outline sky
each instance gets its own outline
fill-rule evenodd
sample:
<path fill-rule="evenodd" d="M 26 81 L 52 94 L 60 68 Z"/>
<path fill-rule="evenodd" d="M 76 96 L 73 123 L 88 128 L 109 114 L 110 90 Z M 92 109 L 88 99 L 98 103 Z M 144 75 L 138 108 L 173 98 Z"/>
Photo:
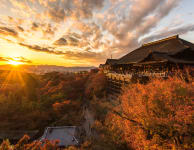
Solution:
<path fill-rule="evenodd" d="M 194 43 L 194 8 L 193 10 L 194 0 L 0 0 L 0 65 L 9 64 L 17 64 L 40 65 L 76 66 L 97 66 L 101 63 L 104 63 L 107 58 L 119 58 L 137 48 L 144 43 L 156 40 L 178 34 L 184 39 Z"/>

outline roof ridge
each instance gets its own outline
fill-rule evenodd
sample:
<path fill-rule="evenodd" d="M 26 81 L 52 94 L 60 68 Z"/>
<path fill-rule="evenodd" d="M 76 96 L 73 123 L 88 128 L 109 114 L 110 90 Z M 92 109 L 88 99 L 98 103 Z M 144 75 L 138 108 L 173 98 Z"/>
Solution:
<path fill-rule="evenodd" d="M 176 35 L 172 36 L 162 39 L 155 41 L 146 43 L 142 45 L 142 47 L 152 45 L 158 43 L 162 43 L 160 42 L 167 41 L 173 39 L 178 39 L 179 37 L 179 35 Z"/>
<path fill-rule="evenodd" d="M 118 59 L 108 58 L 106 59 L 109 60 L 116 60 Z"/>

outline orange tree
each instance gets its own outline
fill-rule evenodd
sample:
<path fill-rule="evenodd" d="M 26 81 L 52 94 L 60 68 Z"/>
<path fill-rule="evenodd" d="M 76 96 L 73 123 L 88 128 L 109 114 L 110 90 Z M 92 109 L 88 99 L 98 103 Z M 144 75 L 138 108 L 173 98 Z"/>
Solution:
<path fill-rule="evenodd" d="M 95 96 L 99 98 L 101 98 L 105 95 L 106 91 L 106 88 L 107 84 L 105 76 L 103 73 L 93 73 L 95 74 L 91 74 L 87 82 L 85 92 L 85 97 L 89 99 L 92 99 L 94 95 Z"/>
<path fill-rule="evenodd" d="M 193 148 L 192 140 L 194 133 L 194 109 L 193 111 L 194 90 L 193 79 L 188 83 L 178 78 L 174 77 L 167 80 L 158 79 L 154 79 L 146 85 L 138 84 L 132 84 L 127 88 L 125 89 L 123 94 L 120 98 L 120 105 L 115 108 L 114 113 L 110 112 L 107 116 L 106 121 L 112 131 L 113 131 L 117 128 L 123 132 L 120 134 L 125 141 L 135 149 L 140 149 L 144 147 L 155 149 L 164 149 L 179 148 L 184 149 L 189 148 Z"/>

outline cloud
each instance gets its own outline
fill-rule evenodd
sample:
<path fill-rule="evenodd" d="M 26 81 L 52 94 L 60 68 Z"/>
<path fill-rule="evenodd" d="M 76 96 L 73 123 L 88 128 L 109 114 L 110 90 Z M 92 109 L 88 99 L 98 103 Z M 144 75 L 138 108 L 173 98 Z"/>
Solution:
<path fill-rule="evenodd" d="M 6 8 L 6 0 L 1 0 L 1 3 L 0 8 Z"/>
<path fill-rule="evenodd" d="M 0 57 L 0 62 L 4 61 L 3 62 L 8 60 L 3 57 Z"/>
<path fill-rule="evenodd" d="M 72 46 L 78 46 L 79 42 L 80 42 L 78 38 L 75 37 L 70 34 L 71 35 L 66 35 L 64 36 L 67 42 L 67 45 Z"/>
<path fill-rule="evenodd" d="M 6 27 L 0 27 L 0 34 L 5 35 L 5 36 L 10 35 L 14 37 L 17 37 L 18 35 L 17 31 L 14 30 L 10 28 Z"/>
<path fill-rule="evenodd" d="M 142 37 L 148 33 L 157 26 L 160 21 L 164 18 L 177 6 L 180 1 L 181 0 L 162 0 L 164 1 L 158 0 L 150 0 L 146 1 L 136 0 L 132 0 L 132 5 L 130 11 L 130 15 L 124 20 L 122 20 L 122 24 L 121 25 L 115 24 L 113 21 L 113 25 L 109 24 L 108 25 L 108 29 L 116 39 L 118 41 L 113 43 L 112 47 L 119 48 L 121 49 L 121 53 L 132 50 L 140 45 L 139 40 Z"/>
<path fill-rule="evenodd" d="M 16 57 L 20 60 L 17 60 L 24 63 L 28 63 L 28 64 L 32 63 L 32 61 L 25 58 L 21 56 L 22 57 Z"/>
<path fill-rule="evenodd" d="M 8 61 L 13 60 L 11 61 L 21 62 L 27 64 L 31 64 L 32 62 L 32 61 L 25 58 L 21 56 L 21 57 L 7 58 Z"/>
<path fill-rule="evenodd" d="M 25 1 L 21 0 L 17 1 L 19 0 L 10 0 L 11 4 L 15 7 L 21 9 L 26 9 L 26 6 Z"/>
<path fill-rule="evenodd" d="M 175 28 L 173 29 L 165 28 L 165 30 L 160 31 L 156 34 L 154 34 L 150 36 L 143 39 L 142 40 L 141 42 L 144 43 L 151 41 L 152 41 L 163 38 L 164 37 L 166 37 L 170 35 L 174 35 L 179 34 L 179 35 L 186 34 L 189 32 L 190 32 L 194 31 L 194 24 L 190 24 L 192 25 L 187 25 L 180 27 Z"/>
<path fill-rule="evenodd" d="M 63 58 L 69 60 L 74 60 L 82 62 L 83 61 L 92 63 L 97 64 L 103 61 L 105 61 L 106 57 L 107 57 L 103 52 L 99 53 L 88 51 L 87 52 L 87 48 L 80 52 L 81 51 L 69 51 L 67 50 L 63 52 L 64 51 L 58 51 L 56 50 L 52 47 L 43 47 L 36 45 L 31 45 L 20 43 L 20 45 L 37 52 L 44 52 L 50 54 L 61 55 L 62 57 Z"/>
<path fill-rule="evenodd" d="M 67 45 L 67 40 L 63 38 L 61 38 L 59 39 L 53 43 L 54 45 L 61 46 Z"/>
<path fill-rule="evenodd" d="M 159 7 L 157 13 L 154 15 L 147 18 L 148 19 L 144 21 L 140 26 L 136 28 L 136 34 L 137 32 L 139 37 L 140 36 L 144 35 L 149 32 L 152 28 L 156 27 L 156 26 L 161 19 L 162 19 L 169 14 L 170 11 L 175 7 L 176 7 L 179 1 L 180 0 L 167 0 L 164 4 Z"/>
<path fill-rule="evenodd" d="M 102 36 L 102 32 L 99 27 L 95 24 L 89 24 L 91 25 L 80 23 L 76 23 L 71 27 L 78 27 L 81 34 L 78 34 L 74 32 L 68 32 L 60 38 L 53 43 L 53 45 L 58 46 L 70 46 L 75 48 L 82 49 L 83 51 L 87 49 L 87 52 L 90 49 L 96 49 L 96 50 L 102 45 L 103 45 L 101 41 Z"/>
<path fill-rule="evenodd" d="M 19 36 L 20 31 L 21 32 L 24 32 L 24 29 L 21 27 L 17 26 L 14 28 L 7 27 L 3 26 L 0 26 L 0 39 L 2 39 L 10 43 L 15 43 L 16 45 L 19 40 L 20 42 L 24 40 L 23 38 Z"/>
<path fill-rule="evenodd" d="M 24 32 L 24 30 L 21 26 L 17 26 L 17 28 L 20 32 Z"/>
<path fill-rule="evenodd" d="M 109 18 L 103 25 L 105 29 L 106 29 L 118 39 L 121 40 L 125 38 L 127 33 L 132 31 L 133 30 L 144 21 L 145 17 L 147 16 L 155 10 L 163 1 L 159 0 L 148 0 L 144 1 L 140 0 L 131 0 L 130 10 L 127 17 L 126 15 L 122 20 L 118 20 L 118 22 L 113 22 L 113 21 L 115 18 L 116 14 L 112 14 Z"/>
<path fill-rule="evenodd" d="M 22 57 L 13 57 L 15 58 L 9 57 L 0 57 L 0 62 L 8 62 L 12 61 L 21 62 L 27 64 L 31 64 L 32 62 L 32 61 L 25 58 L 21 56 Z"/>
<path fill-rule="evenodd" d="M 52 26 L 49 22 L 48 24 L 44 24 L 40 25 L 43 27 L 41 28 L 43 33 L 45 34 L 43 35 L 48 35 L 48 34 L 53 36 L 54 35 L 56 30 L 57 30 L 57 28 Z"/>
<path fill-rule="evenodd" d="M 180 16 L 179 21 L 176 21 L 164 31 L 160 31 L 156 34 L 154 31 L 162 20 L 178 5 L 181 0 L 103 0 L 10 0 L 10 14 L 15 13 L 9 17 L 1 17 L 0 38 L 27 48 L 34 51 L 57 55 L 61 55 L 65 59 L 81 60 L 85 59 L 91 62 L 96 62 L 103 61 L 108 56 L 112 54 L 117 58 L 139 46 L 141 42 L 142 37 L 144 41 L 160 38 L 174 34 L 180 33 L 183 34 L 193 30 L 192 25 L 184 26 L 177 26 L 183 23 L 181 19 L 183 15 Z M 146 36 L 153 32 L 152 36 L 148 37 Z"/>
<path fill-rule="evenodd" d="M 79 47 L 78 44 L 81 43 L 80 38 L 81 38 L 78 34 L 74 33 L 68 33 L 62 37 L 54 42 L 53 44 L 59 46 L 72 46 Z"/>
<path fill-rule="evenodd" d="M 37 30 L 39 27 L 39 25 L 37 23 L 33 22 L 32 25 L 31 29 L 33 30 Z"/>
<path fill-rule="evenodd" d="M 78 20 L 84 18 L 89 18 L 93 16 L 93 12 L 95 9 L 99 9 L 103 7 L 104 0 L 66 0 L 60 1 L 62 0 L 51 0 L 45 1 L 43 2 L 42 0 L 38 2 L 42 5 L 44 6 L 48 9 L 45 11 L 45 15 L 49 17 L 51 19 L 56 22 L 58 22 L 66 20 L 68 18 L 70 18 Z"/>
<path fill-rule="evenodd" d="M 66 54 L 61 51 L 55 51 L 53 47 L 42 47 L 38 45 L 33 45 L 21 43 L 17 43 L 20 45 L 34 51 L 40 52 L 44 52 L 52 54 L 61 55 Z"/>
<path fill-rule="evenodd" d="M 78 52 L 66 51 L 64 57 L 65 59 L 78 60 L 76 61 L 85 60 L 91 63 L 99 63 L 105 61 L 107 57 L 107 56 L 103 54 L 105 53 L 88 52 L 90 51 Z"/>
<path fill-rule="evenodd" d="M 70 59 L 81 59 L 85 58 L 90 59 L 96 58 L 97 59 L 104 59 L 106 56 L 101 53 L 94 52 L 88 51 L 88 47 L 85 47 L 85 49 L 81 51 L 70 51 L 66 49 L 63 50 L 65 51 L 59 51 L 57 50 L 53 47 L 42 47 L 38 45 L 32 45 L 21 43 L 18 44 L 20 45 L 27 48 L 37 52 L 45 52 L 50 54 L 61 55 L 67 56 Z"/>
<path fill-rule="evenodd" d="M 145 1 L 139 0 L 133 0 L 132 3 L 130 10 L 130 15 L 129 15 L 127 20 L 124 20 L 123 24 L 126 24 L 123 27 L 119 32 L 124 33 L 130 31 L 131 31 L 138 26 L 143 22 L 144 22 L 145 17 L 146 17 L 151 13 L 159 6 L 164 2 L 160 0 L 149 0 Z"/>

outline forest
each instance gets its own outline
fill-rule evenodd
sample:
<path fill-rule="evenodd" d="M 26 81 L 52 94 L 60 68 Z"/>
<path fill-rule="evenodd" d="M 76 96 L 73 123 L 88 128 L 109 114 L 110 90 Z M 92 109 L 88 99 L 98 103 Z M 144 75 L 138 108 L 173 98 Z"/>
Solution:
<path fill-rule="evenodd" d="M 91 91 L 92 85 L 88 85 L 91 79 L 99 77 L 101 78 L 101 74 L 97 75 L 89 74 L 79 74 L 69 73 L 65 74 L 56 72 L 53 72 L 42 75 L 38 75 L 32 74 L 16 71 L 2 71 L 0 74 L 1 83 L 0 96 L 0 102 L 1 106 L 0 113 L 0 119 L 5 121 L 0 123 L 0 130 L 15 130 L 20 129 L 27 130 L 40 129 L 52 123 L 58 122 L 62 116 L 66 115 L 65 119 L 62 123 L 66 125 L 75 125 L 79 124 L 79 118 L 78 114 L 86 98 L 87 97 L 91 97 L 91 93 L 95 92 L 97 94 L 103 94 L 104 89 L 96 89 L 96 87 Z M 99 81 L 98 84 L 102 84 Z"/>
<path fill-rule="evenodd" d="M 75 150 L 79 149 L 84 150 L 115 150 L 156 149 L 160 150 L 167 149 L 190 149 L 194 148 L 193 140 L 194 134 L 194 113 L 193 109 L 194 91 L 194 78 L 188 75 L 187 80 L 178 76 L 170 77 L 167 79 L 151 79 L 147 84 L 134 83 L 130 84 L 126 87 L 123 87 L 123 91 L 117 100 L 111 101 L 107 100 L 107 83 L 105 75 L 101 72 L 96 73 L 92 72 L 86 73 L 63 73 L 53 72 L 42 75 L 31 74 L 15 70 L 11 71 L 0 71 L 0 106 L 1 104 L 0 115 L 0 129 L 5 131 L 14 130 L 36 130 L 43 131 L 46 126 L 59 126 L 63 125 L 70 126 L 81 126 L 83 118 L 82 114 L 83 106 L 87 106 L 91 110 L 94 115 L 95 121 L 92 127 L 93 135 L 90 137 L 86 137 L 82 144 L 78 147 L 71 146 L 65 149 L 71 150 Z M 3 141 L 0 145 L 0 150 L 52 150 L 57 149 L 57 141 L 53 142 L 47 141 L 44 146 L 38 141 L 30 141 L 29 137 L 26 135 L 15 144 L 10 143 L 8 139 Z"/>

